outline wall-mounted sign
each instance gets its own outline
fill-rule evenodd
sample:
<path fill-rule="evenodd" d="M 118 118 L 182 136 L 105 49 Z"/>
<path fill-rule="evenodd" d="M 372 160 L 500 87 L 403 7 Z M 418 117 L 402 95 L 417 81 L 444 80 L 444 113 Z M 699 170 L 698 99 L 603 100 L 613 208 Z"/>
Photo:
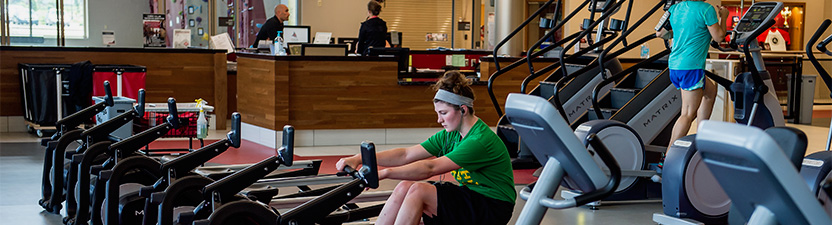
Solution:
<path fill-rule="evenodd" d="M 464 31 L 468 31 L 471 30 L 471 23 L 469 22 L 460 21 L 462 22 L 458 22 L 458 30 Z"/>
<path fill-rule="evenodd" d="M 430 41 L 441 42 L 448 41 L 448 37 L 447 33 L 427 33 L 426 36 L 426 41 L 432 42 Z"/>
<path fill-rule="evenodd" d="M 235 25 L 232 17 L 218 17 L 218 25 L 221 26 L 227 27 Z"/>

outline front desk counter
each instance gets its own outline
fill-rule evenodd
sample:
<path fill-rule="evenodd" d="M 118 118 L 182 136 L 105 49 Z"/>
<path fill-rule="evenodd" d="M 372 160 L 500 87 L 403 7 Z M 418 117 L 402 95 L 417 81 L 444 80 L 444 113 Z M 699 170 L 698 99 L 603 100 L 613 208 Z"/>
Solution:
<path fill-rule="evenodd" d="M 20 79 L 18 68 L 18 63 L 49 64 L 70 64 L 82 61 L 88 60 L 95 64 L 124 64 L 145 66 L 147 70 L 146 85 L 147 95 L 146 102 L 166 102 L 168 97 L 174 97 L 180 102 L 191 102 L 195 99 L 202 98 L 206 100 L 215 107 L 214 112 L 218 118 L 226 118 L 227 77 L 226 54 L 224 50 L 199 49 L 149 48 L 101 47 L 32 47 L 0 46 L 0 103 L 0 116 L 22 116 L 23 112 L 21 100 Z M 217 119 L 216 128 L 221 130 L 226 128 L 226 119 Z"/>
<path fill-rule="evenodd" d="M 439 128 L 432 100 L 435 93 L 428 85 L 399 85 L 396 59 L 387 57 L 365 57 L 275 56 L 246 53 L 240 53 L 238 57 L 237 84 L 237 110 L 242 113 L 244 122 L 274 131 L 280 131 L 284 125 L 289 124 L 300 130 L 331 129 L 430 128 Z M 486 85 L 472 85 L 476 96 L 474 106 L 476 115 L 491 126 L 495 126 L 498 118 L 487 92 Z M 519 92 L 519 81 L 526 75 L 520 76 L 509 74 L 500 79 L 494 86 L 498 101 L 503 105 L 508 92 Z"/>

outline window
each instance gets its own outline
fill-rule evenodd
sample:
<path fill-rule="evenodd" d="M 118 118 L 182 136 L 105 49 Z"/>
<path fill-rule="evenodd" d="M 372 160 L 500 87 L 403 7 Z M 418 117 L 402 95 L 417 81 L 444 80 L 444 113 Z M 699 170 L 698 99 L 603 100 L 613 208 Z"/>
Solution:
<path fill-rule="evenodd" d="M 59 15 L 59 10 L 55 0 L 8 0 L 9 24 L 9 30 L 13 42 L 43 43 L 43 38 L 56 38 L 60 24 Z M 64 0 L 64 34 L 67 39 L 84 39 L 88 36 L 86 27 L 87 13 L 86 0 Z"/>

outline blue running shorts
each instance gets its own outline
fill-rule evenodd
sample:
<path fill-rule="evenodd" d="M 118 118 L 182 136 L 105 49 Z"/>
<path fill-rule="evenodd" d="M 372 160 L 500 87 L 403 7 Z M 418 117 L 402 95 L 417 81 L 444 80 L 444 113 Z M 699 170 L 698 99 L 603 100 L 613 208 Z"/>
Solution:
<path fill-rule="evenodd" d="M 678 89 L 689 91 L 692 91 L 703 87 L 705 77 L 703 69 L 685 70 L 676 70 L 670 69 L 670 79 L 674 86 Z"/>

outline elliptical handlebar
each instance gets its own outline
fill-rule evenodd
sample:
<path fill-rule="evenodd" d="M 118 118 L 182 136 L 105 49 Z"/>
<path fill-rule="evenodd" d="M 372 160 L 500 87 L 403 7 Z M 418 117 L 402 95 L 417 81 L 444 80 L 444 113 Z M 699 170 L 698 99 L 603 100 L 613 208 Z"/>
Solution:
<path fill-rule="evenodd" d="M 750 44 L 758 39 L 755 38 L 760 35 L 763 31 L 767 31 L 769 27 L 773 26 L 777 22 L 774 20 L 769 20 L 761 26 L 767 29 L 758 29 L 749 36 L 743 44 L 742 48 L 747 60 L 746 61 L 750 71 L 753 75 L 752 77 L 754 81 L 757 85 L 755 88 L 758 96 L 755 97 L 755 103 L 757 103 L 762 99 L 762 95 L 768 92 L 768 87 L 763 82 L 761 76 L 759 72 L 754 64 L 750 50 Z"/>
<path fill-rule="evenodd" d="M 830 44 L 832 41 L 832 35 L 830 35 L 818 44 L 816 48 L 822 52 L 823 52 L 828 55 L 832 56 L 832 51 L 829 51 L 826 47 L 826 45 Z M 828 21 L 829 21 L 829 19 L 825 20 Z"/>
<path fill-rule="evenodd" d="M 736 49 L 728 48 L 727 48 L 720 46 L 718 42 L 712 40 L 710 44 L 710 46 L 721 51 L 726 52 L 731 52 L 736 51 Z M 733 39 L 732 40 L 733 42 Z"/>
<path fill-rule="evenodd" d="M 832 24 L 832 20 L 826 19 L 811 37 L 807 44 L 805 49 L 807 56 L 812 64 L 817 70 L 820 76 L 828 88 L 832 88 L 832 78 L 829 74 L 818 61 L 815 56 L 811 48 L 817 41 L 820 37 L 828 28 Z M 817 43 L 816 48 L 820 51 L 832 55 L 832 52 L 830 52 L 826 49 L 825 44 L 822 42 L 818 44 Z M 832 34 L 825 41 L 832 41 Z M 832 94 L 829 95 L 832 96 Z"/>

